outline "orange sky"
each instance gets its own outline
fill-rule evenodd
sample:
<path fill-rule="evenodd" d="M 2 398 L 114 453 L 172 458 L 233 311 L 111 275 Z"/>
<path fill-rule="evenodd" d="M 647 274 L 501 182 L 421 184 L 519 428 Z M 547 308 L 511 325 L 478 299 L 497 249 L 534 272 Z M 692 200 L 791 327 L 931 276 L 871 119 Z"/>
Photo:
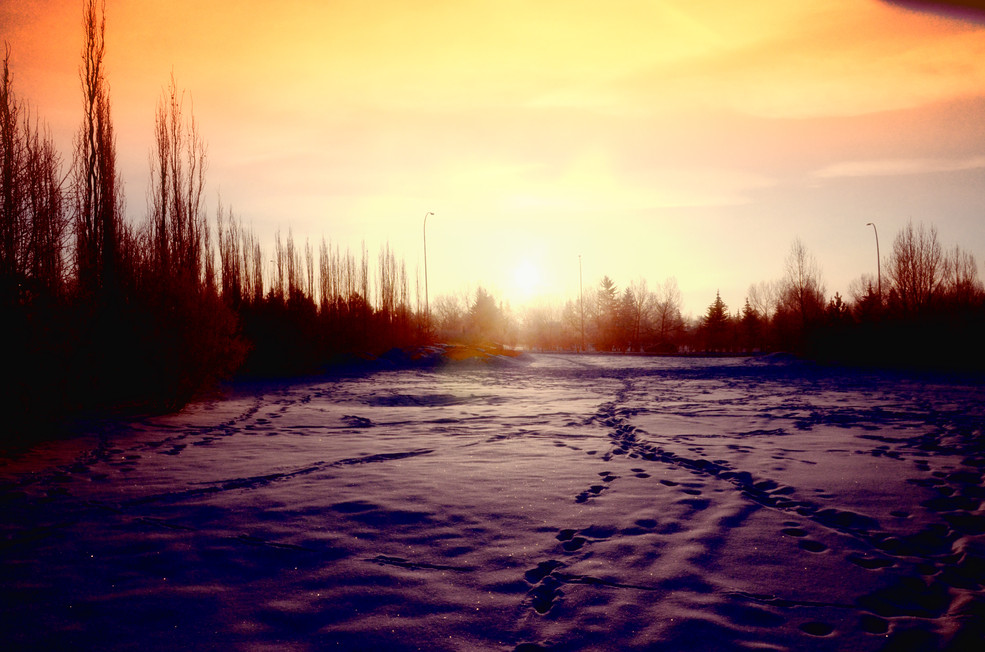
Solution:
<path fill-rule="evenodd" d="M 422 218 L 427 210 L 430 295 L 467 291 L 481 284 L 515 304 L 528 295 L 565 299 L 577 297 L 579 253 L 587 288 L 608 273 L 621 288 L 642 275 L 653 285 L 676 276 L 689 313 L 701 314 L 719 289 L 732 311 L 740 309 L 749 284 L 779 277 L 792 239 L 799 236 L 821 264 L 829 293 L 846 291 L 850 280 L 876 269 L 870 220 L 878 225 L 885 254 L 897 229 L 909 220 L 937 224 L 942 241 L 985 257 L 985 23 L 908 10 L 876 0 L 828 0 L 816 2 L 631 1 L 269 1 L 109 0 L 107 8 L 107 69 L 131 219 L 143 221 L 155 103 L 173 68 L 179 86 L 190 91 L 200 129 L 209 146 L 210 211 L 218 194 L 263 235 L 292 227 L 296 237 L 326 238 L 357 250 L 363 238 L 373 254 L 387 238 L 413 274 L 422 264 Z M 0 38 L 10 42 L 15 91 L 48 121 L 66 157 L 82 112 L 77 74 L 81 37 L 81 0 L 4 0 L 0 6 Z M 539 282 L 526 294 L 516 287 L 517 270 Z"/>

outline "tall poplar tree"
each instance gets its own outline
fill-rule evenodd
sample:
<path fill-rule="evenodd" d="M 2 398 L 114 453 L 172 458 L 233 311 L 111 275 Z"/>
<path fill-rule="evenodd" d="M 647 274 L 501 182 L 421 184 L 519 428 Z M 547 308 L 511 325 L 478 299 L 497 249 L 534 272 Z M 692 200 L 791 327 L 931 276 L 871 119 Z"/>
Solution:
<path fill-rule="evenodd" d="M 105 36 L 105 1 L 98 4 L 93 0 L 86 0 L 83 9 L 84 40 L 80 70 L 80 78 L 83 95 L 83 122 L 76 136 L 72 178 L 73 209 L 76 237 L 76 267 L 78 290 L 84 298 L 104 303 L 115 297 L 118 282 L 117 275 L 118 249 L 123 196 L 121 189 L 122 183 L 116 173 L 116 152 L 108 85 L 104 74 Z"/>

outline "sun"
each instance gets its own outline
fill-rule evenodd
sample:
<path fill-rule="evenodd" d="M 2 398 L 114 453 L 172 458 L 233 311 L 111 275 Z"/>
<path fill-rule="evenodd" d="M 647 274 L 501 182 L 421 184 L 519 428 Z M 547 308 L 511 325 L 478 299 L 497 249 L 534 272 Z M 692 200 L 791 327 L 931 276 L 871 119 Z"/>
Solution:
<path fill-rule="evenodd" d="M 513 279 L 514 291 L 517 299 L 523 301 L 531 299 L 540 290 L 541 282 L 541 276 L 539 268 L 527 259 L 518 264 L 514 270 Z"/>

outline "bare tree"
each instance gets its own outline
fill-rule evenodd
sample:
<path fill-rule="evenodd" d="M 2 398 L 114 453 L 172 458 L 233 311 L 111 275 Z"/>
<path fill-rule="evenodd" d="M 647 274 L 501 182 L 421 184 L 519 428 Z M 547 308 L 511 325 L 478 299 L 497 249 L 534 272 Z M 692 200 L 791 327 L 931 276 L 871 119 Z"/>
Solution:
<path fill-rule="evenodd" d="M 249 297 L 254 306 L 262 300 L 264 290 L 263 271 L 263 264 L 264 256 L 258 239 L 254 230 L 241 230 L 241 235 L 243 262 L 243 271 L 244 295 Z"/>
<path fill-rule="evenodd" d="M 212 236 L 212 230 L 203 218 L 202 225 L 202 249 L 201 253 L 202 263 L 202 277 L 205 291 L 210 294 L 217 294 L 216 282 L 215 251 L 213 247 Z"/>
<path fill-rule="evenodd" d="M 340 303 L 343 298 L 342 279 L 343 267 L 341 263 L 338 245 L 333 249 L 323 236 L 320 246 L 319 255 L 319 289 L 320 305 L 322 313 L 335 315 L 340 307 Z"/>
<path fill-rule="evenodd" d="M 780 296 L 780 302 L 785 311 L 798 315 L 802 327 L 817 319 L 823 312 L 825 303 L 820 267 L 813 255 L 809 253 L 802 241 L 798 238 L 793 243 L 789 254 L 785 262 L 785 273 Z"/>
<path fill-rule="evenodd" d="M 648 289 L 646 280 L 642 276 L 638 280 L 631 282 L 624 292 L 624 302 L 630 333 L 630 347 L 635 350 L 642 350 L 642 343 L 643 331 L 648 327 L 651 316 L 654 310 L 654 306 L 657 302 L 655 296 Z"/>
<path fill-rule="evenodd" d="M 239 226 L 235 220 L 231 207 L 225 212 L 220 198 L 216 211 L 216 226 L 219 254 L 219 268 L 221 295 L 228 305 L 238 310 L 244 294 L 244 272 L 247 268 L 245 260 L 241 255 L 241 239 L 239 233 Z"/>
<path fill-rule="evenodd" d="M 151 156 L 151 170 L 152 188 L 150 226 L 152 233 L 155 266 L 164 278 L 181 278 L 185 283 L 192 284 L 199 282 L 205 260 L 205 240 L 208 227 L 203 206 L 207 154 L 205 144 L 198 131 L 193 112 L 184 117 L 184 93 L 178 91 L 173 72 L 168 87 L 163 92 L 155 112 L 154 147 Z"/>
<path fill-rule="evenodd" d="M 273 283 L 271 290 L 272 295 L 282 301 L 284 300 L 287 285 L 286 268 L 286 260 L 285 251 L 283 246 L 279 228 L 275 234 L 275 240 L 274 244 L 275 250 L 275 269 Z"/>
<path fill-rule="evenodd" d="M 682 299 L 676 278 L 670 277 L 660 286 L 653 299 L 653 320 L 658 348 L 662 351 L 673 351 L 676 347 L 676 343 L 684 327 L 684 321 L 681 314 Z"/>
<path fill-rule="evenodd" d="M 11 291 L 28 280 L 34 291 L 43 290 L 49 294 L 58 294 L 64 282 L 63 258 L 65 222 L 62 187 L 60 176 L 61 161 L 48 131 L 15 96 L 9 68 L 10 49 L 6 46 L 0 78 L 0 277 L 11 283 L 7 289 Z"/>
<path fill-rule="evenodd" d="M 769 281 L 764 281 L 751 285 L 748 291 L 748 299 L 751 306 L 763 320 L 768 321 L 772 318 L 776 311 L 780 298 L 780 285 L 777 281 L 771 280 Z"/>
<path fill-rule="evenodd" d="M 877 278 L 871 274 L 863 274 L 850 281 L 848 291 L 853 303 L 857 305 L 870 300 L 870 297 L 877 296 Z"/>
<path fill-rule="evenodd" d="M 380 250 L 378 261 L 377 291 L 378 295 L 376 306 L 386 323 L 390 323 L 395 312 L 397 288 L 397 272 L 395 256 L 387 242 Z"/>
<path fill-rule="evenodd" d="M 890 283 L 890 303 L 904 316 L 911 316 L 929 309 L 941 291 L 945 278 L 945 262 L 942 248 L 938 240 L 936 228 L 932 226 L 928 229 L 921 224 L 916 229 L 911 222 L 899 232 L 894 240 L 893 248 L 886 265 L 886 276 Z"/>
<path fill-rule="evenodd" d="M 303 287 L 301 287 L 301 281 L 299 260 L 294 242 L 292 230 L 289 227 L 286 243 L 286 247 L 284 256 L 287 278 L 287 288 L 286 297 L 290 300 L 303 293 Z"/>
<path fill-rule="evenodd" d="M 969 306 L 981 298 L 985 290 L 978 275 L 978 265 L 974 255 L 956 247 L 945 255 L 943 267 L 943 279 L 944 290 L 948 299 L 956 305 Z"/>
<path fill-rule="evenodd" d="M 467 312 L 468 298 L 456 295 L 448 294 L 437 297 L 432 307 L 432 316 L 436 329 L 445 336 L 458 336 L 465 331 L 465 319 Z"/>
<path fill-rule="evenodd" d="M 64 238 L 66 226 L 61 178 L 61 161 L 48 131 L 42 132 L 37 120 L 32 127 L 29 116 L 25 116 L 24 125 L 26 151 L 25 174 L 27 189 L 27 207 L 30 217 L 30 227 L 25 266 L 29 277 L 50 294 L 58 294 L 64 283 Z"/>
<path fill-rule="evenodd" d="M 312 248 L 309 240 L 306 236 L 304 251 L 304 260 L 305 282 L 306 293 L 311 301 L 314 302 L 316 290 L 314 275 L 314 257 Z"/>
<path fill-rule="evenodd" d="M 24 149 L 19 120 L 20 107 L 14 96 L 9 68 L 10 47 L 5 44 L 2 74 L 0 81 L 0 279 L 13 284 L 20 271 L 21 265 L 18 260 L 24 232 L 24 209 L 23 186 Z"/>
<path fill-rule="evenodd" d="M 115 138 L 112 124 L 108 85 L 105 79 L 103 64 L 105 49 L 105 2 L 101 2 L 98 11 L 95 0 L 86 0 L 83 9 L 84 41 L 80 74 L 83 97 L 83 123 L 76 135 L 72 177 L 73 207 L 76 235 L 76 266 L 79 289 L 84 296 L 108 298 L 115 291 L 118 235 L 123 208 L 122 183 L 116 172 Z"/>

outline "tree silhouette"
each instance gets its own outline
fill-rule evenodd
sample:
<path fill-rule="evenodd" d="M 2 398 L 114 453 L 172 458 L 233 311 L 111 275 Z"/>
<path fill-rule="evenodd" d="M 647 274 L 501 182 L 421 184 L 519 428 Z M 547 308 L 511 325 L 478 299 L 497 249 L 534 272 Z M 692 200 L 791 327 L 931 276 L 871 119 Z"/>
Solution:
<path fill-rule="evenodd" d="M 473 340 L 478 342 L 491 343 L 501 338 L 503 326 L 503 313 L 491 295 L 480 286 L 476 291 L 474 300 L 470 308 L 468 321 Z"/>
<path fill-rule="evenodd" d="M 684 320 L 681 314 L 682 301 L 676 278 L 668 278 L 663 285 L 655 308 L 656 314 L 655 318 L 657 335 L 656 350 L 663 352 L 675 352 L 678 348 L 678 344 L 685 327 Z"/>
<path fill-rule="evenodd" d="M 819 264 L 799 238 L 794 240 L 784 264 L 784 276 L 779 285 L 778 300 L 773 321 L 777 345 L 787 350 L 798 352 L 806 352 L 813 332 L 823 317 L 825 305 L 824 289 Z"/>
<path fill-rule="evenodd" d="M 740 322 L 742 341 L 743 348 L 747 351 L 752 351 L 764 348 L 764 324 L 763 319 L 747 298 L 745 302 L 741 313 Z"/>
<path fill-rule="evenodd" d="M 632 283 L 625 289 L 622 302 L 622 307 L 628 329 L 627 337 L 625 337 L 631 350 L 641 351 L 643 347 L 643 338 L 644 332 L 648 325 L 656 300 L 652 293 L 648 289 L 646 280 L 642 277 Z"/>
<path fill-rule="evenodd" d="M 720 293 L 716 291 L 716 298 L 709 306 L 702 321 L 701 328 L 706 351 L 722 352 L 728 350 L 731 322 L 726 305 L 720 297 Z"/>
<path fill-rule="evenodd" d="M 794 241 L 785 263 L 785 275 L 781 291 L 781 304 L 784 310 L 795 315 L 799 321 L 801 328 L 805 328 L 823 313 L 824 305 L 824 289 L 821 279 L 820 267 L 799 238 Z"/>
<path fill-rule="evenodd" d="M 73 210 L 76 234 L 76 269 L 78 289 L 84 296 L 99 300 L 103 305 L 115 297 L 119 236 L 122 211 L 122 182 L 116 174 L 116 153 L 108 86 L 103 69 L 105 50 L 105 1 L 97 8 L 95 0 L 85 0 L 83 14 L 84 41 L 80 74 L 83 97 L 83 122 L 76 136 L 72 178 Z"/>
<path fill-rule="evenodd" d="M 971 306 L 980 301 L 985 290 L 978 274 L 978 264 L 973 254 L 966 252 L 956 246 L 944 256 L 944 293 L 949 303 L 955 306 Z"/>
<path fill-rule="evenodd" d="M 18 279 L 22 272 L 20 260 L 22 256 L 22 243 L 26 237 L 25 202 L 23 197 L 24 141 L 20 128 L 20 114 L 21 108 L 14 95 L 9 67 L 10 48 L 6 44 L 0 88 L 0 280 L 2 280 L 4 293 L 10 295 L 9 300 L 14 301 Z"/>
<path fill-rule="evenodd" d="M 750 286 L 748 292 L 748 300 L 753 308 L 765 322 L 769 322 L 775 313 L 780 300 L 780 283 L 774 280 L 758 282 Z"/>
<path fill-rule="evenodd" d="M 159 100 L 155 115 L 154 142 L 151 157 L 151 180 L 152 188 L 150 224 L 154 266 L 161 276 L 191 287 L 199 282 L 205 260 L 205 235 L 208 228 L 203 207 L 203 197 L 207 164 L 206 146 L 200 135 L 192 112 L 185 113 L 184 92 L 179 92 L 173 72 L 167 87 Z"/>
<path fill-rule="evenodd" d="M 594 340 L 594 345 L 597 351 L 611 351 L 616 346 L 617 338 L 617 326 L 619 306 L 617 287 L 611 278 L 606 275 L 600 280 L 599 287 L 596 292 L 596 332 Z"/>
<path fill-rule="evenodd" d="M 945 270 L 945 263 L 943 251 L 938 239 L 936 227 L 925 228 L 921 223 L 916 229 L 911 221 L 896 235 L 886 269 L 886 276 L 890 283 L 890 307 L 904 317 L 914 317 L 929 310 L 939 296 L 944 282 Z"/>

